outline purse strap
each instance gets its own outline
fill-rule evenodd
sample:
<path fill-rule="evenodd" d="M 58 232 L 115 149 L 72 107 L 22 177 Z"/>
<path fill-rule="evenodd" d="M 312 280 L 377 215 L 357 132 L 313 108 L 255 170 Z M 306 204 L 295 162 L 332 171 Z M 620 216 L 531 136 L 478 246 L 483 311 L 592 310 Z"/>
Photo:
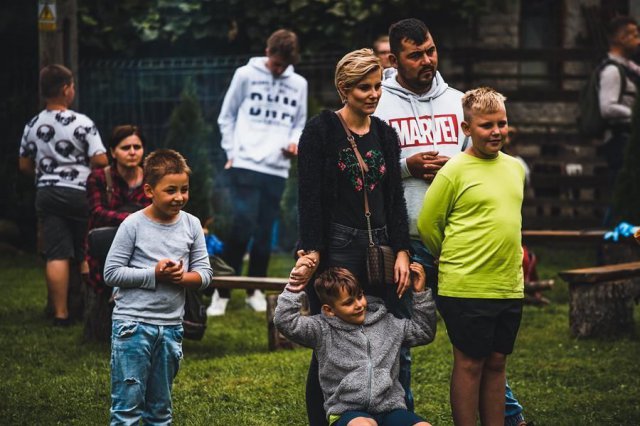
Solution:
<path fill-rule="evenodd" d="M 105 174 L 106 186 L 106 192 L 107 200 L 108 204 L 110 204 L 113 196 L 113 192 L 114 192 L 112 179 L 111 172 L 111 167 L 112 166 L 108 165 L 103 168 Z"/>
<path fill-rule="evenodd" d="M 366 184 L 365 183 L 365 172 L 370 171 L 359 151 L 356 144 L 355 139 L 339 111 L 335 112 L 338 117 L 347 136 L 347 140 L 353 150 L 358 162 L 362 178 L 363 191 L 364 195 L 364 202 L 365 216 L 367 224 L 367 228 L 369 239 L 369 246 L 372 247 L 375 245 L 373 241 L 370 219 L 371 213 L 369 207 Z"/>

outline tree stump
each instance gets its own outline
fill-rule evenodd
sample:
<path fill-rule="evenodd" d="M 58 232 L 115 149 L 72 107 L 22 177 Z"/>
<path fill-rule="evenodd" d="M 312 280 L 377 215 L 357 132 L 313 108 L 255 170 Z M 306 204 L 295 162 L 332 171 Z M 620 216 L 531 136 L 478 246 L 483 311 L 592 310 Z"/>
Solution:
<path fill-rule="evenodd" d="M 595 283 L 570 283 L 570 326 L 572 335 L 576 337 L 586 337 L 597 336 L 601 337 L 614 336 L 632 331 L 634 327 L 634 302 L 633 297 L 635 284 L 629 279 L 616 281 Z"/>
<path fill-rule="evenodd" d="M 273 351 L 281 349 L 292 349 L 300 346 L 292 342 L 279 332 L 276 327 L 273 320 L 277 303 L 278 294 L 267 294 L 266 298 L 267 300 L 267 310 L 268 332 L 268 345 L 269 351 Z M 301 312 L 302 315 L 309 315 L 309 309 L 307 297 L 304 297 Z"/>
<path fill-rule="evenodd" d="M 111 318 L 114 305 L 110 300 L 113 288 L 109 287 L 98 293 L 94 289 L 87 287 L 85 290 L 85 305 L 84 324 L 83 337 L 85 341 L 106 342 L 110 341 L 112 329 L 112 323 Z"/>
<path fill-rule="evenodd" d="M 608 337 L 626 333 L 634 330 L 633 312 L 635 301 L 640 293 L 640 262 L 630 262 L 626 263 L 565 271 L 558 273 L 562 278 L 569 283 L 570 297 L 570 309 L 569 322 L 572 335 L 576 337 Z"/>

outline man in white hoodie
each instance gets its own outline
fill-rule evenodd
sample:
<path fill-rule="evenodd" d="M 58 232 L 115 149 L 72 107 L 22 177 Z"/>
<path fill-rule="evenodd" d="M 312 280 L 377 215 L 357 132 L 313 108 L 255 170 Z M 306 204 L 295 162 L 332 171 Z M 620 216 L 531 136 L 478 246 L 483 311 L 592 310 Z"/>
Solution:
<path fill-rule="evenodd" d="M 297 62 L 299 55 L 297 34 L 280 28 L 267 39 L 266 57 L 252 57 L 246 65 L 236 70 L 224 100 L 218 120 L 222 137 L 221 146 L 226 151 L 229 182 L 234 210 L 233 225 L 222 256 L 240 275 L 242 268 L 242 260 L 250 240 L 252 240 L 248 276 L 266 276 L 271 250 L 271 238 L 273 226 L 279 212 L 280 201 L 289 172 L 291 158 L 296 157 L 298 140 L 306 121 L 307 109 L 307 81 L 294 71 L 293 65 Z M 263 294 L 258 290 L 247 297 L 247 304 L 257 311 L 266 311 L 266 302 Z M 228 294 L 221 300 L 215 295 L 208 314 L 224 314 Z"/>
<path fill-rule="evenodd" d="M 440 168 L 452 157 L 463 151 L 470 142 L 465 136 L 460 125 L 463 121 L 462 92 L 448 86 L 438 71 L 438 54 L 434 40 L 427 27 L 421 20 L 411 18 L 396 22 L 388 29 L 391 52 L 390 58 L 392 66 L 397 70 L 395 76 L 387 78 L 382 83 L 382 95 L 374 115 L 388 122 L 398 133 L 401 147 L 400 164 L 409 219 L 409 227 L 413 260 L 420 262 L 427 272 L 427 283 L 435 296 L 437 292 L 437 269 L 434 258 L 421 241 L 415 222 L 422 208 L 426 191 Z M 526 425 L 522 412 L 522 408 L 507 385 L 506 390 L 505 425 Z M 408 347 L 401 352 L 400 380 L 405 390 L 408 409 L 413 409 L 413 398 L 410 388 L 410 373 L 411 359 Z M 407 305 L 406 316 L 411 316 Z"/>

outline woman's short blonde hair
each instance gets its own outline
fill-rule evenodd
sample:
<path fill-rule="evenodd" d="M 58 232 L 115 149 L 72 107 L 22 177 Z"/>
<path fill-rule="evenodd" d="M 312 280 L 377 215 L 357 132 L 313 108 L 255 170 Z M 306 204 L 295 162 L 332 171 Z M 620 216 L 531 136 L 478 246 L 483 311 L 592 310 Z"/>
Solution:
<path fill-rule="evenodd" d="M 493 113 L 502 110 L 506 110 L 505 103 L 506 97 L 491 87 L 480 87 L 467 91 L 462 98 L 462 102 L 464 117 L 465 121 L 469 121 L 473 113 L 478 113 L 482 114 L 487 113 Z"/>
<path fill-rule="evenodd" d="M 335 74 L 335 86 L 343 103 L 346 101 L 346 92 L 350 90 L 368 74 L 373 71 L 377 70 L 382 74 L 382 69 L 380 61 L 378 57 L 374 55 L 373 50 L 369 48 L 358 49 L 345 55 L 337 64 Z"/>

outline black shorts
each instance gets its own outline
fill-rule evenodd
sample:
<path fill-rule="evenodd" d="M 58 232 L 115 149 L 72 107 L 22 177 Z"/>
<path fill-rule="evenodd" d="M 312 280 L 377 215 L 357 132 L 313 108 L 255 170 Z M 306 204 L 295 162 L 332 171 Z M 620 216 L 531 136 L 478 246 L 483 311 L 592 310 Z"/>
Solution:
<path fill-rule="evenodd" d="M 84 259 L 84 241 L 87 230 L 88 212 L 87 196 L 85 191 L 61 187 L 39 188 L 36 194 L 36 211 L 41 226 L 42 246 L 42 254 L 45 260 L 58 260 L 72 258 L 79 262 Z"/>
<path fill-rule="evenodd" d="M 522 315 L 523 299 L 494 299 L 462 298 L 438 296 L 438 309 L 445 323 L 451 343 L 464 354 L 473 358 L 484 358 L 495 352 L 506 354 L 512 354 Z"/>

